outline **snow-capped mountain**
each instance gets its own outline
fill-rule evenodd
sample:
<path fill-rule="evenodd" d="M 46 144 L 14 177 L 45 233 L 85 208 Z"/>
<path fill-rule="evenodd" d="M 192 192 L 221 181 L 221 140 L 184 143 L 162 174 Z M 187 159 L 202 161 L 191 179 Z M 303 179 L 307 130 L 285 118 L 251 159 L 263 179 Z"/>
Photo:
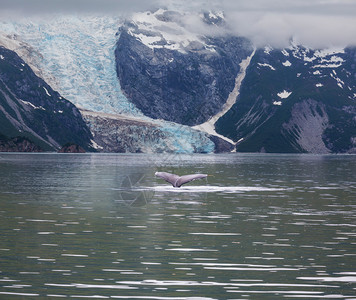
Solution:
<path fill-rule="evenodd" d="M 240 97 L 231 110 L 220 119 L 216 125 L 219 133 L 227 136 L 238 143 L 237 151 L 297 152 L 325 153 L 334 152 L 355 152 L 356 116 L 356 97 L 355 64 L 356 48 L 314 50 L 303 46 L 292 44 L 288 49 L 273 49 L 269 47 L 257 50 L 250 64 L 243 84 L 240 91 Z"/>
<path fill-rule="evenodd" d="M 186 54 L 193 50 L 201 50 L 203 49 L 209 52 L 216 53 L 215 45 L 210 43 L 208 39 L 197 29 L 187 22 L 191 15 L 186 13 L 161 9 L 153 12 L 148 11 L 134 14 L 131 19 L 126 22 L 126 26 L 127 33 L 152 50 L 161 49 L 176 51 Z M 223 21 L 224 16 L 222 12 L 214 14 L 210 13 L 200 14 L 195 21 L 194 25 L 202 26 L 206 26 L 206 30 L 209 25 L 216 27 L 215 26 Z"/>
<path fill-rule="evenodd" d="M 356 152 L 356 78 L 356 48 L 316 50 L 291 42 L 291 46 L 284 49 L 262 48 L 257 50 L 247 38 L 227 34 L 224 13 L 204 13 L 198 14 L 159 9 L 155 11 L 136 13 L 126 20 L 110 16 L 61 16 L 50 19 L 34 19 L 0 23 L 0 44 L 14 51 L 42 78 L 56 91 L 81 109 L 81 114 L 92 134 L 98 149 L 115 152 L 209 152 L 229 151 L 304 152 L 318 153 L 341 152 Z M 55 91 L 47 89 L 50 95 Z"/>
<path fill-rule="evenodd" d="M 204 122 L 220 111 L 234 87 L 236 78 L 240 71 L 240 63 L 254 51 L 251 43 L 246 38 L 231 36 L 220 36 L 212 34 L 219 29 L 218 20 L 222 22 L 221 15 L 205 14 L 200 15 L 199 24 L 204 27 L 200 32 L 188 31 L 187 24 L 181 21 L 188 17 L 179 13 L 160 9 L 155 12 L 148 12 L 136 15 L 120 29 L 120 37 L 117 44 L 116 52 L 117 72 L 122 88 L 129 99 L 147 116 L 158 119 L 163 119 L 187 125 L 196 125 Z"/>
<path fill-rule="evenodd" d="M 254 51 L 249 40 L 229 35 L 219 35 L 218 29 L 224 26 L 223 14 L 206 13 L 201 15 L 200 29 L 187 33 L 186 15 L 180 13 L 163 10 L 136 14 L 131 20 L 121 27 L 116 53 L 118 74 L 122 88 L 127 96 L 146 115 L 185 124 L 219 137 L 237 146 L 237 151 L 296 152 L 326 153 L 333 152 L 354 152 L 356 144 L 355 90 L 355 48 L 326 49 L 311 49 L 291 41 L 290 46 L 284 49 L 274 49 L 270 46 Z"/>
<path fill-rule="evenodd" d="M 130 151 L 144 151 L 148 152 L 159 151 L 192 152 L 209 152 L 214 151 L 214 144 L 205 134 L 179 124 L 156 120 L 151 120 L 143 115 L 133 102 L 127 99 L 122 90 L 116 72 L 116 64 L 115 51 L 117 44 L 119 27 L 123 24 L 121 19 L 110 16 L 71 16 L 57 16 L 56 18 L 24 19 L 17 21 L 0 22 L 0 44 L 17 52 L 31 67 L 37 75 L 41 77 L 63 96 L 81 109 L 85 110 L 84 116 L 88 122 L 94 122 L 94 124 L 88 124 L 91 129 L 99 131 L 93 133 L 97 141 L 105 141 L 109 144 L 98 145 L 100 150 L 125 152 Z M 144 144 L 152 138 L 143 139 L 136 135 L 137 142 L 133 142 L 133 138 L 129 138 L 134 145 L 119 146 L 123 141 L 119 140 L 100 138 L 101 133 L 109 131 L 105 128 L 98 127 L 104 114 L 121 114 L 119 118 L 109 116 L 108 122 L 117 129 L 117 119 L 124 119 L 131 120 L 130 116 L 135 116 L 155 125 L 156 130 L 160 131 L 162 137 L 159 141 L 163 144 L 152 147 Z M 93 115 L 87 111 L 99 112 L 101 117 L 97 123 L 93 121 Z M 119 130 L 114 133 L 110 127 L 109 134 L 116 136 L 124 134 Z M 141 126 L 146 123 L 142 121 Z"/>

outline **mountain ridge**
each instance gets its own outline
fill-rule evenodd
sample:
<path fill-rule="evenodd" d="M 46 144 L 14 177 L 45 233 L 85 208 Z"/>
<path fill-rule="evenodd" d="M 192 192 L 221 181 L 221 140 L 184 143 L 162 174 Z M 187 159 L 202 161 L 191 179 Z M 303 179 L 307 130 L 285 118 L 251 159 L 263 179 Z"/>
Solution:
<path fill-rule="evenodd" d="M 291 41 L 291 45 L 283 49 L 274 49 L 269 46 L 256 49 L 247 38 L 222 34 L 226 25 L 223 13 L 200 13 L 199 30 L 187 22 L 191 16 L 175 11 L 159 10 L 134 14 L 126 21 L 113 18 L 106 22 L 103 18 L 77 18 L 62 17 L 49 23 L 18 24 L 1 28 L 9 33 L 1 36 L 19 54 L 24 55 L 37 75 L 45 74 L 59 91 L 70 91 L 71 96 L 86 100 L 76 103 L 81 112 L 74 110 L 76 118 L 83 116 L 82 129 L 92 135 L 89 143 L 99 151 L 120 152 L 215 152 L 224 151 L 322 153 L 354 153 L 356 140 L 355 77 L 355 48 L 349 47 L 334 49 L 312 49 Z M 44 103 L 16 97 L 16 106 L 44 112 Z M 64 70 L 71 60 L 75 63 L 67 69 L 77 78 L 80 74 L 80 86 L 68 85 L 72 76 Z M 50 86 L 42 84 L 41 95 L 44 99 L 55 93 Z M 91 92 L 82 89 L 92 84 L 101 96 L 91 96 Z M 81 43 L 85 46 L 80 53 L 74 50 L 76 43 Z M 58 24 L 63 24 L 68 21 L 63 33 L 59 34 Z M 42 129 L 36 128 L 31 136 L 36 136 Z M 49 139 L 45 144 L 60 146 Z M 68 59 L 60 60 L 67 55 L 66 50 L 70 50 Z M 246 66 L 240 64 L 248 59 Z M 7 92 L 8 99 L 14 96 Z M 112 76 L 116 68 L 116 79 Z M 106 91 L 111 82 L 113 87 Z M 85 82 L 85 72 L 89 80 Z"/>

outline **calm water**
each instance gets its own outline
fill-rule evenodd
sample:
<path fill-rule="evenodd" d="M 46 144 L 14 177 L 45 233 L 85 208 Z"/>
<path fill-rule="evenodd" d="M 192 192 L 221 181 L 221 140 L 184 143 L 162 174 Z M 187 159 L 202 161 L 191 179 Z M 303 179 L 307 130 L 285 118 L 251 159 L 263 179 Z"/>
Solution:
<path fill-rule="evenodd" d="M 86 154 L 82 155 L 38 154 L 0 154 L 0 298 L 48 298 L 179 299 L 308 299 L 314 298 L 356 299 L 356 156 L 268 155 L 237 154 L 223 155 L 122 155 Z M 154 172 L 160 170 L 182 174 L 199 172 L 211 174 L 207 180 L 196 181 L 179 189 L 174 189 L 160 179 L 154 178 Z"/>

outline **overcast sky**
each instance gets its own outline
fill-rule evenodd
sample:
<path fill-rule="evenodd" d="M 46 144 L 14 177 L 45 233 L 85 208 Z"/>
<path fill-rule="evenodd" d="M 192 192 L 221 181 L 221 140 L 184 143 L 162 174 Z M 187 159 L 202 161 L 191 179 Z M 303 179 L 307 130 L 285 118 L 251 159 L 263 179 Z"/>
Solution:
<path fill-rule="evenodd" d="M 262 45 L 268 43 L 274 46 L 285 46 L 292 36 L 298 41 L 312 47 L 322 47 L 356 45 L 356 0 L 204 0 L 99 0 L 0 0 L 0 9 L 2 16 L 15 14 L 19 17 L 23 14 L 60 13 L 94 12 L 124 14 L 163 6 L 171 8 L 177 7 L 182 10 L 193 12 L 212 9 L 224 11 L 231 31 L 237 34 L 249 37 L 258 45 Z M 193 21 L 190 26 L 194 25 Z"/>

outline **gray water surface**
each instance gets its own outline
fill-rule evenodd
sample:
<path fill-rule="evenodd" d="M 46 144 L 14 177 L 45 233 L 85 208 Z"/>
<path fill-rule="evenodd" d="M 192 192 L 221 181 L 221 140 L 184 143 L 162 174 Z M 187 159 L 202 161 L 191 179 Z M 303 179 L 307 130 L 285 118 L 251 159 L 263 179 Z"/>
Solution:
<path fill-rule="evenodd" d="M 260 154 L 195 155 L 90 154 L 0 154 L 0 299 L 60 297 L 106 299 L 312 299 L 356 299 L 356 155 L 282 155 Z M 195 181 L 178 189 L 155 177 L 155 171 L 165 171 L 183 174 L 200 172 L 210 174 L 207 180 Z"/>

